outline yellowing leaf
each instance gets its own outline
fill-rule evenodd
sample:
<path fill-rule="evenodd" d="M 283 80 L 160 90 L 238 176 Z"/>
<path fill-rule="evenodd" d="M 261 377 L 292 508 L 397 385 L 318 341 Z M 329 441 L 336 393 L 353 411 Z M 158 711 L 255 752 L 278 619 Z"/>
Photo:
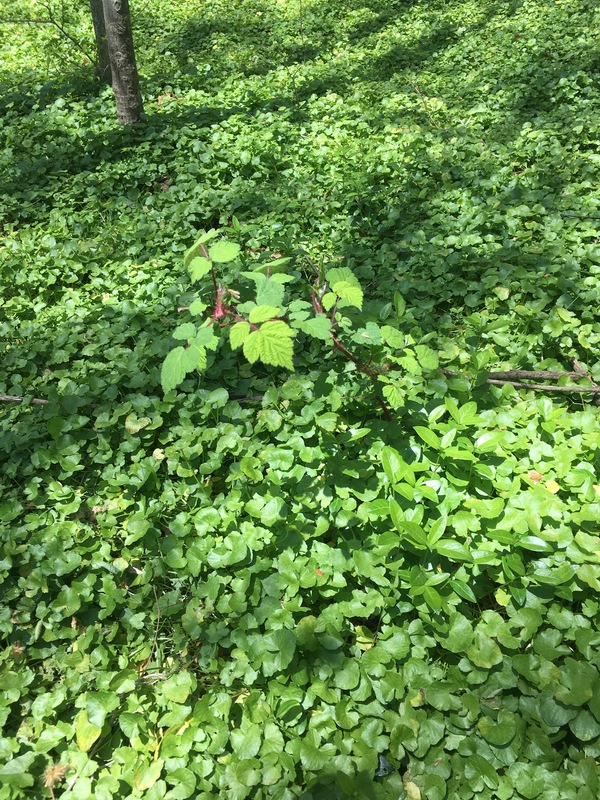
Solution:
<path fill-rule="evenodd" d="M 418 786 L 414 782 L 410 781 L 405 781 L 404 786 L 408 800 L 421 800 L 421 792 Z"/>
<path fill-rule="evenodd" d="M 75 729 L 77 745 L 81 751 L 88 752 L 99 737 L 102 729 L 89 721 L 86 710 L 82 709 L 77 715 L 75 719 Z"/>
<path fill-rule="evenodd" d="M 152 788 L 160 776 L 164 763 L 163 759 L 159 759 L 148 765 L 144 764 L 136 769 L 133 780 L 134 788 L 141 792 Z"/>
<path fill-rule="evenodd" d="M 137 433 L 151 423 L 151 419 L 148 417 L 137 418 L 135 414 L 131 414 L 127 416 L 125 423 L 125 427 L 128 433 L 133 434 Z"/>
<path fill-rule="evenodd" d="M 545 482 L 545 487 L 550 493 L 555 494 L 560 491 L 560 487 L 558 483 L 553 480 L 549 480 Z"/>

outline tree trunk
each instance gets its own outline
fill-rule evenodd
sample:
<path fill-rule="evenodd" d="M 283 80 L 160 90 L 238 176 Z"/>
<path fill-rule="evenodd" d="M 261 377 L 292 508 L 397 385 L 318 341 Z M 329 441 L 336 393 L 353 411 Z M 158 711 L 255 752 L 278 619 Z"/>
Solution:
<path fill-rule="evenodd" d="M 128 124 L 137 122 L 143 112 L 143 104 L 139 84 L 131 26 L 128 0 L 102 0 L 103 4 L 106 32 L 112 77 L 112 85 L 115 97 L 118 120 L 120 124 Z"/>
<path fill-rule="evenodd" d="M 95 35 L 96 47 L 96 72 L 101 81 L 109 86 L 112 85 L 112 79 L 104 15 L 103 5 L 102 0 L 89 0 Z"/>

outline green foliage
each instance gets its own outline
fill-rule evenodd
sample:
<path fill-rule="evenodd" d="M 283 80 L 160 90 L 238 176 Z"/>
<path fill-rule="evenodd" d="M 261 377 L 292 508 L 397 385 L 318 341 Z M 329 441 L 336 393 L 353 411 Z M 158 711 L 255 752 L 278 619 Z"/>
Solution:
<path fill-rule="evenodd" d="M 93 84 L 86 64 L 65 75 L 65 54 L 75 50 L 48 26 L 0 26 L 1 393 L 25 398 L 0 408 L 0 800 L 34 797 L 171 800 L 179 798 L 487 800 L 596 800 L 600 785 L 599 450 L 597 407 L 565 395 L 545 396 L 484 383 L 490 369 L 564 369 L 576 357 L 600 383 L 598 296 L 598 8 L 592 3 L 386 2 L 371 5 L 328 2 L 151 3 L 132 7 L 148 117 L 139 128 L 117 127 L 110 92 Z M 77 39 L 92 41 L 84 2 L 64 18 Z M 11 15 L 34 8 L 11 0 Z"/>

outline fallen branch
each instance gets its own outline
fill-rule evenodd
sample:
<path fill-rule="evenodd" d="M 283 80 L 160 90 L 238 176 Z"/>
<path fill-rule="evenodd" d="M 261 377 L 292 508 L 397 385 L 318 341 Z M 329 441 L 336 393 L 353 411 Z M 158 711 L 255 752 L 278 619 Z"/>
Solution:
<path fill-rule="evenodd" d="M 18 396 L 0 395 L 0 402 L 9 402 L 22 403 L 26 398 Z M 32 398 L 28 400 L 30 404 L 45 405 L 50 401 L 44 399 L 36 398 Z"/>
<path fill-rule="evenodd" d="M 600 393 L 600 387 L 595 386 L 585 387 L 573 385 L 561 386 L 554 386 L 545 384 L 525 383 L 517 381 L 507 380 L 501 380 L 488 378 L 486 382 L 493 385 L 510 385 L 517 388 L 555 392 L 572 393 Z"/>
<path fill-rule="evenodd" d="M 588 377 L 586 373 L 582 371 L 575 371 L 571 372 L 561 371 L 547 371 L 525 370 L 510 370 L 502 372 L 491 372 L 487 375 L 490 379 L 505 380 L 517 380 L 521 379 L 544 380 L 556 380 L 563 377 L 567 377 L 576 379 L 586 377 Z"/>
<path fill-rule="evenodd" d="M 600 406 L 600 385 L 596 384 L 586 372 L 578 361 L 574 358 L 573 363 L 574 371 L 512 370 L 501 372 L 489 372 L 486 383 L 499 386 L 510 385 L 519 389 L 565 393 L 588 393 L 596 395 L 593 402 Z M 562 378 L 585 379 L 591 382 L 590 386 L 569 385 L 563 386 L 548 385 L 547 383 L 531 383 L 526 380 L 538 380 L 542 381 L 557 380 Z M 449 377 L 466 377 L 461 373 L 443 369 L 440 372 Z"/>

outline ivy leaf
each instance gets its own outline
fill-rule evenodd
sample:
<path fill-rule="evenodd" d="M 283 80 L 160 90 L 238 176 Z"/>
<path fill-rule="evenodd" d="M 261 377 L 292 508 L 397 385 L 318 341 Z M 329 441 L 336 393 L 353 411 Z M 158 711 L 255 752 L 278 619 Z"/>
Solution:
<path fill-rule="evenodd" d="M 234 324 L 229 330 L 230 346 L 231 344 L 232 349 L 236 349 L 242 346 L 251 330 L 251 326 L 248 322 L 242 321 Z"/>
<path fill-rule="evenodd" d="M 244 354 L 250 363 L 254 363 L 258 360 L 274 366 L 283 366 L 293 371 L 293 331 L 287 323 L 279 320 L 264 323 L 259 330 L 252 332 L 245 340 L 243 344 Z"/>
<path fill-rule="evenodd" d="M 120 701 L 116 693 L 104 691 L 90 692 L 86 694 L 86 707 L 87 717 L 90 723 L 100 727 L 104 724 L 107 714 L 119 707 Z"/>
<path fill-rule="evenodd" d="M 219 241 L 209 248 L 209 255 L 211 260 L 218 263 L 226 263 L 234 260 L 238 255 L 241 249 L 237 243 L 225 241 Z"/>
<path fill-rule="evenodd" d="M 508 711 L 502 710 L 495 720 L 488 716 L 482 716 L 479 720 L 477 727 L 485 740 L 496 747 L 504 746 L 512 740 L 517 732 L 517 728 L 514 714 Z"/>

